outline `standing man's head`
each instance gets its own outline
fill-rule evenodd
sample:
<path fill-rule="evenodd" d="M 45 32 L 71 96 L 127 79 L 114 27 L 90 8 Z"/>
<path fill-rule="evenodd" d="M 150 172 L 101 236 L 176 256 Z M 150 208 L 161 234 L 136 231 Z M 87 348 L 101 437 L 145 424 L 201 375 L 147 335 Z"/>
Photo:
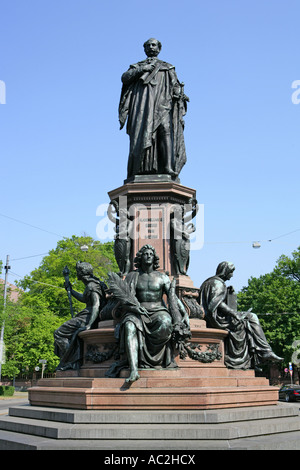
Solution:
<path fill-rule="evenodd" d="M 155 57 L 160 53 L 162 46 L 162 45 L 158 40 L 154 38 L 149 38 L 144 44 L 144 50 L 147 57 Z"/>

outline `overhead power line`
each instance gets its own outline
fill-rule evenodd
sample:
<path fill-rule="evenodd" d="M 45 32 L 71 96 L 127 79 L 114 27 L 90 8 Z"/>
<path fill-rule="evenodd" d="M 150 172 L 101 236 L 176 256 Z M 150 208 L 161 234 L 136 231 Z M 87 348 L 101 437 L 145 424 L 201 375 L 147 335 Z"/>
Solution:
<path fill-rule="evenodd" d="M 300 231 L 300 229 L 295 229 L 297 230 L 294 230 L 285 234 L 279 236 L 272 239 L 267 240 L 265 240 L 270 242 L 272 241 L 286 236 L 296 232 L 299 231 Z"/>
<path fill-rule="evenodd" d="M 300 315 L 300 312 L 284 312 L 274 313 L 270 312 L 272 313 L 258 313 L 258 315 L 268 315 L 266 316 L 275 315 Z"/>
<path fill-rule="evenodd" d="M 53 287 L 59 289 L 65 290 L 64 287 L 52 285 L 53 284 L 45 283 L 43 282 L 30 279 L 29 282 L 32 283 L 37 283 L 48 286 Z M 10 270 L 10 274 L 21 278 L 23 277 L 18 274 L 11 271 Z"/>
<path fill-rule="evenodd" d="M 14 221 L 31 227 L 36 229 L 56 236 L 61 238 L 65 238 L 65 236 L 56 233 L 42 228 L 34 225 L 6 215 L 1 213 L 0 212 L 0 216 L 1 216 Z M 278 239 L 289 235 L 296 232 L 300 231 L 300 227 L 299 229 L 294 230 L 276 237 L 270 239 L 262 240 L 257 240 L 255 241 L 259 243 L 264 242 L 271 242 Z M 253 243 L 253 240 L 245 240 L 243 241 L 230 241 L 208 242 L 205 243 L 209 244 L 223 244 L 230 243 L 228 244 L 243 243 Z M 30 257 L 39 256 L 41 255 L 31 255 L 33 256 L 28 256 L 28 258 Z M 20 259 L 25 259 L 25 257 L 23 258 L 17 258 Z"/>
<path fill-rule="evenodd" d="M 46 252 L 48 253 L 45 253 L 34 255 L 23 257 L 19 258 L 11 259 L 11 261 L 16 261 L 20 260 L 27 259 L 35 257 L 44 256 L 44 255 L 48 255 L 50 253 Z"/>
<path fill-rule="evenodd" d="M 289 235 L 296 232 L 300 231 L 300 229 L 297 229 L 292 231 L 273 238 L 271 239 L 260 240 L 256 240 L 255 243 L 253 240 L 235 241 L 228 241 L 210 242 L 206 242 L 206 244 L 243 244 L 243 243 L 247 244 L 251 243 L 254 244 L 251 246 L 255 247 L 254 245 L 257 244 L 258 244 L 265 242 L 271 242 L 278 239 Z M 259 247 L 261 245 L 257 246 Z"/>
<path fill-rule="evenodd" d="M 248 244 L 252 243 L 252 248 L 258 248 L 261 246 L 260 243 L 267 242 L 271 242 L 275 240 L 279 239 L 294 233 L 300 231 L 300 229 L 297 229 L 281 235 L 270 239 L 252 241 L 254 240 L 234 241 L 227 241 L 207 242 L 204 243 L 208 244 Z M 16 222 L 36 229 L 56 236 L 60 238 L 65 238 L 64 236 L 48 230 L 42 228 L 34 225 L 6 215 L 1 213 L 0 212 L 0 216 L 11 220 Z M 49 252 L 45 253 L 33 255 L 17 258 L 12 259 L 12 261 L 17 261 L 47 255 Z"/>
<path fill-rule="evenodd" d="M 24 225 L 26 225 L 39 230 L 56 236 L 62 238 L 64 238 L 65 237 L 61 235 L 56 233 L 42 228 L 34 225 L 17 219 L 6 215 L 1 213 L 0 212 L 0 216 L 1 216 L 14 221 L 20 223 Z"/>

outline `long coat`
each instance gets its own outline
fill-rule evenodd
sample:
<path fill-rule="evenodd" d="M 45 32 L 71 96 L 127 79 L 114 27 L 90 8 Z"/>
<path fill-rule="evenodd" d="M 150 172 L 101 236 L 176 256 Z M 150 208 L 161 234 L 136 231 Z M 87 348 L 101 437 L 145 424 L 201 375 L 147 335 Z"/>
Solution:
<path fill-rule="evenodd" d="M 173 153 L 172 157 L 175 173 L 179 173 L 186 161 L 186 155 L 183 134 L 184 123 L 183 118 L 186 112 L 186 103 L 182 97 L 174 101 L 174 95 L 180 93 L 181 85 L 177 78 L 174 66 L 158 59 L 154 59 L 156 64 L 154 71 L 140 76 L 138 70 L 141 64 L 146 63 L 150 59 L 131 65 L 126 73 L 129 77 L 123 85 L 119 106 L 119 118 L 121 130 L 127 121 L 127 132 L 130 137 L 130 149 L 128 161 L 128 177 L 139 174 L 156 173 L 161 173 L 159 157 L 158 131 L 161 125 L 165 130 L 170 129 L 173 145 Z"/>

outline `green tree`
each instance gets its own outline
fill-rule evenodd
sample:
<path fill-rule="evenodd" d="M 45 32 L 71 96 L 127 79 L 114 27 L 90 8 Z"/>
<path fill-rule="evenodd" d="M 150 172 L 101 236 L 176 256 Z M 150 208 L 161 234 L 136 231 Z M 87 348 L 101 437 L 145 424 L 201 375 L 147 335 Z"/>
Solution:
<path fill-rule="evenodd" d="M 47 359 L 47 370 L 51 372 L 55 369 L 59 361 L 54 353 L 53 340 L 53 332 L 64 320 L 53 313 L 47 307 L 41 300 L 32 306 L 28 305 L 23 305 L 21 300 L 15 303 L 8 300 L 5 311 L 5 330 L 4 339 L 6 360 L 2 367 L 2 375 L 12 378 L 13 376 L 23 372 L 33 372 L 34 368 L 39 365 L 39 359 Z"/>
<path fill-rule="evenodd" d="M 291 258 L 284 255 L 280 257 L 274 269 L 271 273 L 263 275 L 258 278 L 251 277 L 248 282 L 248 286 L 243 288 L 238 294 L 238 306 L 239 310 L 245 311 L 251 308 L 258 316 L 266 336 L 274 351 L 278 355 L 284 357 L 286 363 L 290 361 L 294 350 L 293 346 L 293 342 L 300 338 L 300 270 L 299 262 L 300 246 L 298 250 L 294 251 Z"/>
<path fill-rule="evenodd" d="M 300 282 L 300 247 L 298 247 L 298 249 L 292 252 L 292 256 L 290 259 L 289 257 L 285 255 L 281 255 L 278 261 L 277 265 L 277 269 L 281 275 L 288 278 L 298 282 Z"/>
<path fill-rule="evenodd" d="M 18 283 L 18 287 L 23 290 L 18 302 L 7 301 L 5 313 L 0 300 L 0 322 L 5 318 L 5 330 L 4 339 L 6 354 L 6 360 L 2 367 L 2 375 L 11 377 L 23 371 L 32 372 L 42 358 L 47 360 L 47 371 L 53 372 L 60 361 L 54 353 L 53 334 L 58 327 L 70 318 L 70 308 L 67 294 L 64 288 L 64 278 L 62 272 L 66 264 L 70 270 L 70 280 L 75 290 L 83 292 L 85 287 L 83 283 L 77 280 L 75 267 L 77 261 L 85 261 L 91 263 L 94 269 L 94 274 L 106 283 L 110 271 L 118 272 L 118 267 L 113 254 L 113 242 L 103 243 L 94 240 L 90 237 L 80 237 L 74 236 L 59 241 L 56 248 L 50 251 L 48 255 L 44 257 L 39 267 L 32 271 L 30 275 L 26 276 Z M 72 297 L 74 314 L 83 309 L 84 305 Z M 88 250 L 84 253 L 80 247 L 87 246 Z"/>

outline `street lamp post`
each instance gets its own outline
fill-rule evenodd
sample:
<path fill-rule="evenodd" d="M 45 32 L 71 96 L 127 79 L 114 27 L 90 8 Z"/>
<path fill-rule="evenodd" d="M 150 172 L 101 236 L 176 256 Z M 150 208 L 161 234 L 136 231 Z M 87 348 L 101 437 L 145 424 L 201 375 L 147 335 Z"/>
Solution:
<path fill-rule="evenodd" d="M 0 380 L 1 382 L 2 372 L 3 355 L 4 349 L 4 334 L 5 322 L 5 318 L 3 318 L 2 326 L 1 330 L 0 339 Z M 6 304 L 7 292 L 7 288 L 8 280 L 7 282 L 8 276 L 8 270 L 10 269 L 9 262 L 9 256 L 8 254 L 6 258 L 5 273 L 4 294 L 4 304 L 3 313 L 5 313 Z"/>

